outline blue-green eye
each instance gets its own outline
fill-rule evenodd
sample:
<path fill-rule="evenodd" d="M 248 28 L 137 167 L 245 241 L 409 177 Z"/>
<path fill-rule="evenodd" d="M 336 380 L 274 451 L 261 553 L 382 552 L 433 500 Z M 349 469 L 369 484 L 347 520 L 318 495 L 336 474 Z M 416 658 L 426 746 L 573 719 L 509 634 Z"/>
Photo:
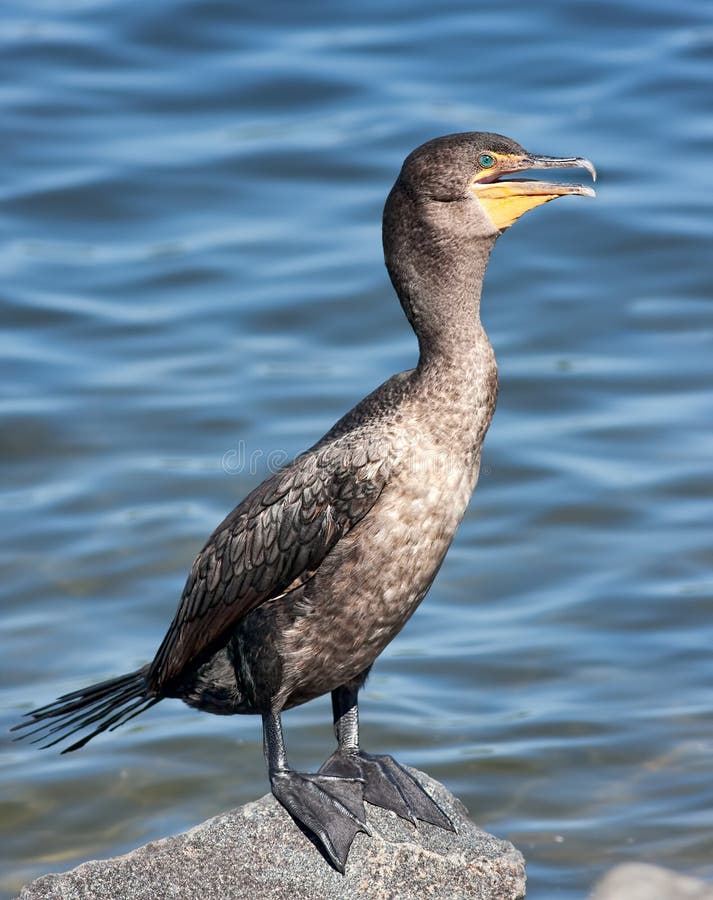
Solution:
<path fill-rule="evenodd" d="M 495 162 L 494 156 L 484 153 L 479 156 L 479 163 L 482 168 L 489 168 L 493 166 Z"/>

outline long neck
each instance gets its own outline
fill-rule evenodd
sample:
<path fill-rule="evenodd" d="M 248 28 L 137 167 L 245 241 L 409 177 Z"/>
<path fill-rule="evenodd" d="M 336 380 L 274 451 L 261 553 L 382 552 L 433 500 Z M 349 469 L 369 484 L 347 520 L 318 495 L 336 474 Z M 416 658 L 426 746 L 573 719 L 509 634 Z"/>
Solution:
<path fill-rule="evenodd" d="M 385 259 L 388 271 L 401 303 L 419 341 L 419 369 L 468 368 L 489 343 L 480 321 L 480 298 L 483 279 L 496 234 L 483 236 L 470 203 L 450 203 L 424 202 L 414 198 L 398 181 L 388 198 L 384 211 L 383 232 Z"/>

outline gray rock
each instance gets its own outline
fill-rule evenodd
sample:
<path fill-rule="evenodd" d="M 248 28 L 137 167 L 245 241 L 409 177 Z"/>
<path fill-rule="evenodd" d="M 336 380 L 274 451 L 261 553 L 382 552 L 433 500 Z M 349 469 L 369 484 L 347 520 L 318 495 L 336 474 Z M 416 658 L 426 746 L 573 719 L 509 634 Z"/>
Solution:
<path fill-rule="evenodd" d="M 68 872 L 43 876 L 24 887 L 19 900 L 163 900 L 171 897 L 180 900 L 278 900 L 352 900 L 359 897 L 377 900 L 409 900 L 413 898 L 448 898 L 454 900 L 514 900 L 525 897 L 525 867 L 522 855 L 509 843 L 487 834 L 471 822 L 464 806 L 438 782 L 415 770 L 411 771 L 448 814 L 458 829 L 457 836 L 424 823 L 416 827 L 379 808 L 366 806 L 373 837 L 358 833 L 351 850 L 345 876 L 337 874 L 271 795 L 214 818 L 182 834 L 154 841 L 125 855 L 108 860 L 87 862 Z"/>
<path fill-rule="evenodd" d="M 619 865 L 612 869 L 597 886 L 591 900 L 713 900 L 713 887 L 707 883 L 688 877 L 658 866 L 640 863 L 629 863 Z"/>

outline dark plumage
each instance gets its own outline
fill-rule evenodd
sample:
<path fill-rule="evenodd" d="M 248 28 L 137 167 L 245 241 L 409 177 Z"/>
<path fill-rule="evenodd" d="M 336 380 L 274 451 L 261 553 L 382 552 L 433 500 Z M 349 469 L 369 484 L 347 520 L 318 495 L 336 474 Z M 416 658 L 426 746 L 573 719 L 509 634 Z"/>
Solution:
<path fill-rule="evenodd" d="M 357 695 L 374 660 L 407 621 L 431 585 L 460 522 L 478 478 L 482 444 L 497 402 L 497 370 L 493 351 L 479 318 L 480 289 L 491 250 L 502 230 L 530 207 L 566 193 L 588 193 L 580 186 L 497 180 L 499 175 L 533 167 L 584 166 L 594 172 L 587 160 L 531 157 L 515 143 L 497 134 L 471 133 L 436 139 L 418 148 L 407 159 L 385 205 L 383 227 L 385 259 L 391 280 L 419 342 L 419 365 L 390 379 L 351 410 L 314 446 L 256 488 L 214 531 L 194 562 L 174 618 L 152 663 L 135 672 L 67 695 L 27 716 L 36 740 L 48 739 L 47 747 L 87 727 L 90 732 L 66 749 L 75 750 L 96 734 L 119 725 L 165 697 L 179 697 L 192 706 L 217 714 L 256 713 L 263 717 L 266 756 L 273 793 L 294 817 L 317 836 L 333 864 L 342 871 L 354 835 L 367 830 L 363 798 L 401 814 L 450 829 L 449 819 L 407 773 L 389 757 L 370 756 L 359 748 Z M 338 749 L 316 775 L 299 774 L 288 768 L 279 713 L 331 690 Z"/>

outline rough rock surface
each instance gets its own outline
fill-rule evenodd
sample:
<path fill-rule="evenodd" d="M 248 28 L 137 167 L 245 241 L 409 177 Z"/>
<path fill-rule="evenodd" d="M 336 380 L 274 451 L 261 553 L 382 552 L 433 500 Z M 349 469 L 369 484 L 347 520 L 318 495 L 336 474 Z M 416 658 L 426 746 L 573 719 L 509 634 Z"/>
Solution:
<path fill-rule="evenodd" d="M 367 805 L 367 816 L 374 835 L 358 834 L 353 844 L 344 877 L 334 870 L 271 795 L 214 818 L 182 834 L 154 841 L 125 855 L 108 860 L 87 862 L 64 874 L 47 874 L 22 889 L 19 900 L 152 900 L 175 897 L 179 900 L 222 900 L 245 898 L 252 900 L 325 900 L 439 898 L 454 900 L 512 900 L 525 897 L 525 867 L 522 855 L 509 843 L 485 833 L 470 821 L 465 806 L 439 783 L 415 770 L 410 770 L 453 820 L 459 832 L 455 835 L 421 822 L 418 829 L 384 810 Z"/>
<path fill-rule="evenodd" d="M 620 864 L 610 871 L 599 884 L 592 895 L 592 900 L 713 900 L 713 886 L 701 881 L 688 877 L 658 866 L 640 863 Z"/>

